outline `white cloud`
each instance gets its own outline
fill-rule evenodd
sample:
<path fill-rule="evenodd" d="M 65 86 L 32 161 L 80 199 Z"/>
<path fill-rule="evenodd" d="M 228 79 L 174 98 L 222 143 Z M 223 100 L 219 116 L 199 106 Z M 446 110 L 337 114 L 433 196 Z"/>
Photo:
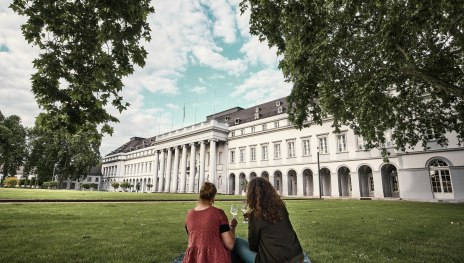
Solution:
<path fill-rule="evenodd" d="M 166 104 L 166 107 L 170 109 L 178 109 L 179 107 L 180 106 L 171 103 L 167 103 L 169 104 Z"/>
<path fill-rule="evenodd" d="M 198 94 L 202 94 L 206 92 L 206 87 L 202 86 L 196 86 L 191 89 L 189 90 L 192 92 Z"/>
<path fill-rule="evenodd" d="M 280 70 L 270 69 L 265 69 L 258 72 L 247 79 L 240 85 L 236 87 L 234 91 L 231 95 L 234 97 L 238 97 L 242 98 L 251 103 L 256 104 L 261 103 L 272 100 L 276 98 L 284 97 L 289 95 L 293 84 L 285 82 L 283 75 Z"/>
<path fill-rule="evenodd" d="M 193 53 L 198 59 L 200 63 L 211 67 L 217 69 L 222 70 L 232 75 L 237 75 L 244 72 L 247 67 L 243 61 L 239 59 L 229 60 L 224 57 L 218 53 L 206 48 L 199 46 L 193 47 Z"/>
<path fill-rule="evenodd" d="M 213 31 L 214 35 L 223 39 L 225 43 L 234 43 L 236 40 L 236 33 L 235 35 L 236 28 L 236 24 L 233 9 L 231 5 L 227 1 L 209 0 L 203 0 L 202 2 L 210 7 L 215 18 L 213 25 Z"/>
<path fill-rule="evenodd" d="M 259 41 L 258 37 L 254 36 L 249 38 L 247 42 L 242 46 L 240 50 L 245 56 L 246 61 L 251 64 L 255 65 L 262 62 L 265 66 L 272 67 L 276 67 L 278 63 L 279 59 L 276 53 L 278 49 L 274 47 L 270 49 L 268 47 L 268 43 L 266 40 L 262 42 Z"/>

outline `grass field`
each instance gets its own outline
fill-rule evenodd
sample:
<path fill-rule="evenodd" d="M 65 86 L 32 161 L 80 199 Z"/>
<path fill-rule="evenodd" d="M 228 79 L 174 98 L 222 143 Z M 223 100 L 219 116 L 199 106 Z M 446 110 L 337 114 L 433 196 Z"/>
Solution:
<path fill-rule="evenodd" d="M 184 227 L 185 213 L 196 204 L 193 200 L 173 202 L 116 203 L 62 203 L 0 204 L 0 239 L 2 243 L 0 255 L 0 262 L 169 262 L 186 249 L 187 237 Z M 316 200 L 286 200 L 293 225 L 305 250 L 315 262 L 464 262 L 464 204 L 400 202 L 396 201 Z M 55 194 L 62 199 L 74 199 L 64 197 L 68 194 L 75 195 L 76 191 L 48 191 L 46 199 L 58 199 L 50 197 Z M 21 195 L 27 194 L 23 189 L 2 189 L 0 191 L 0 200 L 16 191 Z M 217 206 L 228 212 L 231 203 L 239 204 L 239 201 L 224 201 L 215 202 Z M 246 237 L 246 224 L 239 224 L 237 234 Z M 173 197 L 178 195 L 162 194 L 139 194 L 149 196 L 161 195 L 157 199 Z M 126 193 L 115 193 L 123 200 Z M 229 198 L 241 199 L 241 195 Z"/>

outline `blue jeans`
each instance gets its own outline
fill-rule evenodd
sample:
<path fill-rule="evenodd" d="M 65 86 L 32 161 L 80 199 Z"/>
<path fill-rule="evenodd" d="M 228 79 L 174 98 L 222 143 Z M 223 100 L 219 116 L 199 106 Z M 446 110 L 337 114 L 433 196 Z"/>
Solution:
<path fill-rule="evenodd" d="M 250 250 L 249 248 L 249 244 L 247 240 L 239 237 L 236 237 L 235 244 L 232 253 L 232 262 L 235 263 L 239 262 L 238 259 L 239 257 L 243 263 L 254 263 L 257 253 Z"/>

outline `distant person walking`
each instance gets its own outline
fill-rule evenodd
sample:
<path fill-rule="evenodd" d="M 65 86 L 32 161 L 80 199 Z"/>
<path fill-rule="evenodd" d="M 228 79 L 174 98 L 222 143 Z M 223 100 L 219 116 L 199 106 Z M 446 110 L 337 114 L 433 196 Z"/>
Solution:
<path fill-rule="evenodd" d="M 201 188 L 198 204 L 187 213 L 185 227 L 188 234 L 188 245 L 183 262 L 186 263 L 231 263 L 231 252 L 235 243 L 235 228 L 237 224 L 236 219 L 232 219 L 229 225 L 228 219 L 223 210 L 213 206 L 215 197 L 217 190 L 213 183 L 205 182 Z"/>
<path fill-rule="evenodd" d="M 235 246 L 233 252 L 237 256 L 245 263 L 296 263 L 303 262 L 304 258 L 304 253 L 297 236 L 291 224 L 285 204 L 271 184 L 265 178 L 257 177 L 249 181 L 247 188 L 247 197 L 246 201 L 249 207 L 250 211 L 244 215 L 249 220 L 248 229 L 248 241 L 239 237 L 236 238 Z M 238 262 L 235 256 L 234 261 Z"/>

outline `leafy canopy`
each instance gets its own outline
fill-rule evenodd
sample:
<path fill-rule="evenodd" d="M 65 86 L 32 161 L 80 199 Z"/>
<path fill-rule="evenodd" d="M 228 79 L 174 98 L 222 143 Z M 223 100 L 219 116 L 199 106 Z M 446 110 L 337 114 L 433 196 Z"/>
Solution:
<path fill-rule="evenodd" d="M 28 18 L 27 22 L 21 27 L 25 39 L 42 50 L 39 55 L 33 62 L 36 71 L 32 76 L 32 90 L 39 105 L 45 111 L 36 123 L 51 130 L 65 128 L 71 133 L 84 133 L 90 128 L 97 130 L 100 126 L 99 134 L 112 133 L 112 128 L 107 124 L 118 120 L 104 108 L 110 103 L 120 112 L 129 106 L 119 94 L 123 87 L 122 78 L 134 73 L 134 65 L 144 66 L 147 53 L 140 43 L 145 40 L 150 41 L 150 30 L 147 20 L 148 15 L 154 12 L 154 8 L 149 5 L 150 0 L 102 0 L 98 1 L 88 0 L 69 1 L 65 0 L 14 0 L 10 6 L 15 12 Z"/>
<path fill-rule="evenodd" d="M 289 99 L 289 119 L 300 129 L 314 123 L 320 124 L 328 114 L 333 117 L 333 125 L 336 131 L 343 125 L 347 125 L 364 138 L 368 148 L 379 147 L 385 142 L 385 131 L 391 130 L 397 148 L 413 147 L 420 141 L 425 148 L 431 136 L 437 138 L 439 143 L 444 144 L 448 142 L 444 135 L 448 132 L 456 132 L 460 143 L 464 137 L 464 1 L 442 0 L 382 1 L 375 0 L 361 1 L 321 0 L 309 1 L 285 0 L 244 0 L 240 5 L 242 11 L 251 10 L 250 32 L 276 48 L 282 59 L 279 65 L 287 80 L 294 83 Z"/>
<path fill-rule="evenodd" d="M 17 115 L 13 115 L 5 117 L 0 110 L 0 166 L 3 177 L 16 174 L 16 170 L 22 165 L 25 157 L 26 149 L 26 129 L 21 123 L 21 119 Z M 2 180 L 4 179 L 0 178 Z"/>

